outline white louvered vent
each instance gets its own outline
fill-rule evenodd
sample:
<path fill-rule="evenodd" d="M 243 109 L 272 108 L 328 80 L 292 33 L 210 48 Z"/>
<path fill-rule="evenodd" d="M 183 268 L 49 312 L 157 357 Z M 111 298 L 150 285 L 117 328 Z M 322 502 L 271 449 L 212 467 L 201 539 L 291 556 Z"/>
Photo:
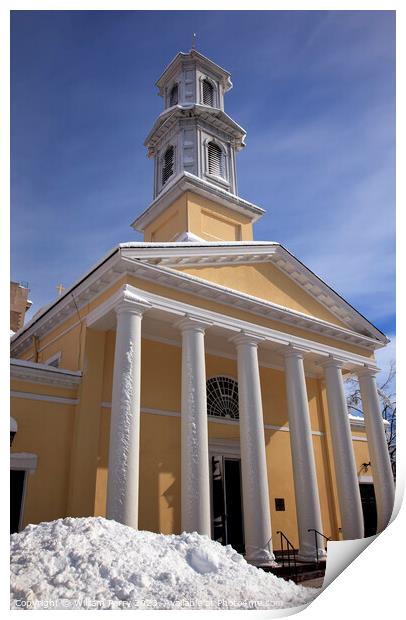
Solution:
<path fill-rule="evenodd" d="M 224 172 L 223 153 L 221 149 L 218 145 L 213 142 L 208 142 L 208 166 L 209 174 L 222 177 L 224 176 Z"/>
<path fill-rule="evenodd" d="M 169 105 L 171 107 L 178 104 L 178 84 L 175 84 L 172 88 L 170 92 L 170 96 Z"/>
<path fill-rule="evenodd" d="M 203 80 L 202 86 L 203 94 L 203 104 L 209 106 L 214 106 L 214 90 L 212 84 L 207 80 Z"/>
<path fill-rule="evenodd" d="M 162 184 L 163 186 L 172 175 L 174 171 L 174 146 L 169 146 L 166 151 L 164 155 L 163 161 L 162 176 Z"/>

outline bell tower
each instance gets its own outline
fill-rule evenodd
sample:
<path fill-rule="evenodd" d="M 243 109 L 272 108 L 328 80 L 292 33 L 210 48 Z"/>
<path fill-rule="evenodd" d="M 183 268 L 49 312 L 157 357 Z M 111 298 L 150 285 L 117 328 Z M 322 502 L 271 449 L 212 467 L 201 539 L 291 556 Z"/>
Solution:
<path fill-rule="evenodd" d="M 135 229 L 144 233 L 144 241 L 240 241 L 252 239 L 252 224 L 263 214 L 263 210 L 239 197 L 237 189 L 236 155 L 245 145 L 245 131 L 224 112 L 224 96 L 233 86 L 228 72 L 192 48 L 189 53 L 178 53 L 157 81 L 158 93 L 163 99 L 164 109 L 157 119 L 145 141 L 149 156 L 154 162 L 153 203 L 131 224 Z"/>

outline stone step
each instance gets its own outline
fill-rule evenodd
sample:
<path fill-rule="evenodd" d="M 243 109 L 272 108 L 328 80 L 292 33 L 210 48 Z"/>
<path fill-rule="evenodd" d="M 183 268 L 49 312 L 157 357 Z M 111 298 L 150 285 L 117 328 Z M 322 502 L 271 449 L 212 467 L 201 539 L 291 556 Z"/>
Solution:
<path fill-rule="evenodd" d="M 325 570 L 325 561 L 320 561 L 319 563 L 313 562 L 296 562 L 296 572 L 292 563 L 290 567 L 285 564 L 284 567 L 280 562 L 279 566 L 261 566 L 261 568 L 267 572 L 272 572 L 273 574 L 286 580 L 291 580 L 297 583 L 302 583 L 311 580 L 319 580 L 324 578 Z"/>

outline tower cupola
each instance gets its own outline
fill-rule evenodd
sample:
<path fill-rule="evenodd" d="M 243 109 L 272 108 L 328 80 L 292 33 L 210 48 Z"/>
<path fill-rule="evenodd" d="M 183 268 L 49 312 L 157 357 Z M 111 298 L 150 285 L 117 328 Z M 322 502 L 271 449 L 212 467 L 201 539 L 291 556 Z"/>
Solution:
<path fill-rule="evenodd" d="M 168 66 L 156 83 L 159 90 L 159 94 L 163 99 L 165 109 L 178 105 L 199 104 L 224 110 L 224 94 L 232 88 L 230 74 L 218 65 L 193 49 L 188 53 L 179 53 Z"/>
<path fill-rule="evenodd" d="M 158 117 L 145 141 L 148 155 L 154 162 L 153 204 L 133 223 L 134 229 L 144 231 L 146 240 L 159 240 L 151 233 L 146 232 L 152 217 L 165 212 L 182 193 L 188 191 L 206 198 L 220 207 L 222 212 L 228 209 L 232 218 L 243 219 L 248 228 L 244 231 L 234 222 L 230 229 L 232 237 L 243 239 L 247 235 L 252 237 L 251 224 L 262 215 L 263 210 L 238 197 L 237 184 L 236 155 L 245 145 L 245 130 L 224 112 L 224 94 L 232 88 L 230 73 L 192 48 L 188 53 L 178 53 L 157 81 L 158 93 L 163 99 L 164 109 Z M 186 228 L 181 234 L 198 235 L 198 231 L 190 231 L 190 222 L 197 219 L 188 212 L 193 210 L 188 207 L 181 227 Z M 171 232 L 173 227 L 169 227 L 167 232 L 160 234 L 165 236 Z M 221 240 L 224 233 L 219 232 Z"/>

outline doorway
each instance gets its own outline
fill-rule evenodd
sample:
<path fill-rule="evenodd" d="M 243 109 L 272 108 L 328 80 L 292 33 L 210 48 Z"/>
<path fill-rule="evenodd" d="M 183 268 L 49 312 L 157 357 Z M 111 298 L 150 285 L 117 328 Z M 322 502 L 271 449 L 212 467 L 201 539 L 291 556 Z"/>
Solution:
<path fill-rule="evenodd" d="M 234 549 L 240 553 L 245 553 L 242 500 L 241 469 L 241 462 L 239 458 L 230 456 L 220 455 L 211 455 L 211 469 L 212 503 L 212 538 L 224 545 L 231 545 Z"/>
<path fill-rule="evenodd" d="M 374 536 L 377 532 L 377 518 L 376 501 L 373 483 L 360 483 L 360 491 L 364 523 L 364 537 Z"/>
<path fill-rule="evenodd" d="M 23 470 L 11 470 L 10 471 L 10 534 L 17 533 L 20 529 L 22 513 L 22 509 L 26 472 Z"/>

